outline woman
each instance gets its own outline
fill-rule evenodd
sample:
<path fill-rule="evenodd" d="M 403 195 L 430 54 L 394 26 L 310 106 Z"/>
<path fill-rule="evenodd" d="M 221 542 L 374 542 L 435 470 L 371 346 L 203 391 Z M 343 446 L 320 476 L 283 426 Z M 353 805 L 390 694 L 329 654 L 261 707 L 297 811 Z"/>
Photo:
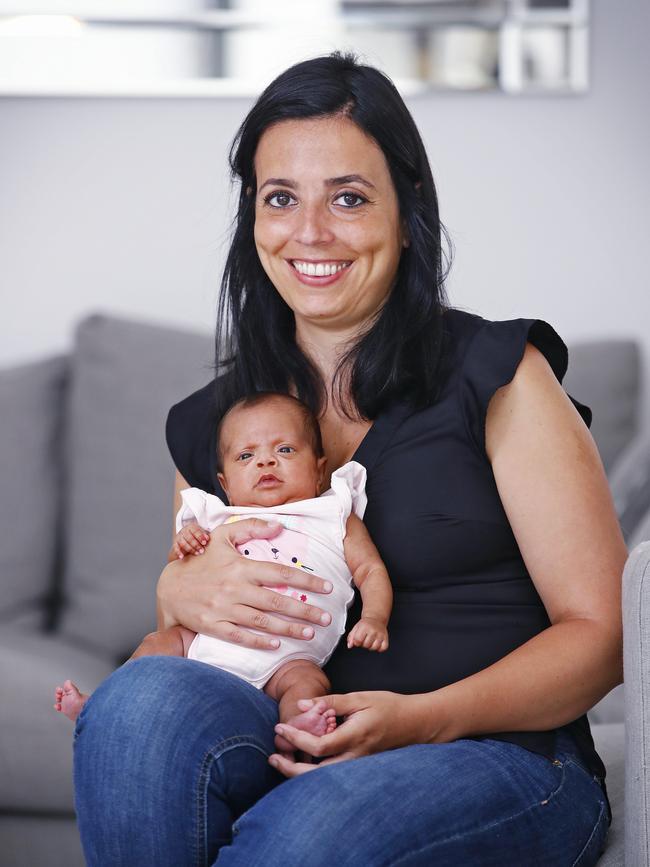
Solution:
<path fill-rule="evenodd" d="M 344 721 L 332 734 L 318 738 L 285 726 L 281 731 L 305 760 L 291 761 L 274 751 L 277 705 L 264 693 L 218 669 L 183 659 L 150 656 L 126 664 L 101 685 L 82 710 L 75 733 L 76 802 L 83 845 L 89 865 L 278 864 L 595 864 L 610 822 L 602 764 L 593 747 L 585 712 L 622 680 L 620 580 L 626 554 L 597 452 L 585 424 L 591 413 L 568 398 L 560 384 L 567 362 L 564 344 L 548 324 L 531 320 L 492 323 L 446 307 L 436 191 L 420 136 L 398 93 L 381 72 L 334 54 L 296 65 L 270 84 L 244 121 L 232 150 L 231 166 L 242 182 L 237 222 L 225 272 L 218 329 L 222 376 L 172 409 L 167 438 L 178 470 L 176 493 L 191 484 L 223 495 L 216 481 L 214 433 L 219 416 L 238 396 L 260 390 L 292 391 L 319 412 L 329 472 L 354 457 L 368 470 L 366 523 L 389 571 L 394 591 L 390 649 L 382 655 L 346 649 L 344 637 L 326 669 L 335 693 L 326 699 Z M 274 532 L 259 521 L 243 521 L 216 532 L 204 555 L 166 566 L 158 586 L 159 628 L 175 623 L 263 650 L 274 638 L 318 630 L 323 611 L 260 586 L 284 582 L 322 594 L 322 578 L 239 557 L 233 544 Z M 347 623 L 359 619 L 354 605 Z"/>

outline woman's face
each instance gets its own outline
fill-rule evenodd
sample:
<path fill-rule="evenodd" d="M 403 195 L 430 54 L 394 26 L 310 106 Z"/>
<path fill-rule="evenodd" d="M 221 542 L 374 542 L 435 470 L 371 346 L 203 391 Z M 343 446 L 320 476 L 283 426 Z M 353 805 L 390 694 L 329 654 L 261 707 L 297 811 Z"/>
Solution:
<path fill-rule="evenodd" d="M 274 286 L 295 314 L 298 329 L 307 324 L 338 331 L 355 331 L 375 315 L 391 291 L 405 241 L 396 194 L 385 158 L 378 145 L 345 116 L 329 116 L 325 118 L 283 121 L 267 129 L 260 139 L 255 158 L 257 189 L 255 208 L 255 242 L 260 261 Z"/>

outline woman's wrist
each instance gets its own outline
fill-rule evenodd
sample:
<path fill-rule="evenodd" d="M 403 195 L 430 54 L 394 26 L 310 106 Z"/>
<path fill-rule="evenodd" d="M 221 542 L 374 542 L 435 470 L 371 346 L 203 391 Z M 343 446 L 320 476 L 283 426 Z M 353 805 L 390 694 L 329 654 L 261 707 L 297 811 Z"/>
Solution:
<path fill-rule="evenodd" d="M 416 722 L 418 737 L 417 743 L 448 743 L 461 736 L 449 714 L 449 705 L 444 700 L 439 690 L 427 693 L 417 694 L 407 697 L 413 700 L 411 711 Z"/>

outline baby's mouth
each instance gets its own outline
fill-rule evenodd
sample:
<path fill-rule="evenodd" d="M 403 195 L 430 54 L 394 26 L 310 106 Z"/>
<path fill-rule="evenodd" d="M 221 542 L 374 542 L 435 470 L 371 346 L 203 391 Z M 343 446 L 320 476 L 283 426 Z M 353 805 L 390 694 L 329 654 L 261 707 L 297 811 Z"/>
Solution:
<path fill-rule="evenodd" d="M 282 483 L 275 475 L 271 474 L 263 474 L 258 480 L 255 487 L 262 488 L 272 488 Z"/>

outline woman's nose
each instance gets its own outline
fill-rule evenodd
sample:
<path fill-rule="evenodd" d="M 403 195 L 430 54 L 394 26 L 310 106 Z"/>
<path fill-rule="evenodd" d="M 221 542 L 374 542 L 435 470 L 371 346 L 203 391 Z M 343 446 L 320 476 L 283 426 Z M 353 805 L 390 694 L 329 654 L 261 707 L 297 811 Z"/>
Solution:
<path fill-rule="evenodd" d="M 335 237 L 330 224 L 332 216 L 326 206 L 321 203 L 303 206 L 300 213 L 294 240 L 306 246 L 320 245 L 330 243 Z"/>

